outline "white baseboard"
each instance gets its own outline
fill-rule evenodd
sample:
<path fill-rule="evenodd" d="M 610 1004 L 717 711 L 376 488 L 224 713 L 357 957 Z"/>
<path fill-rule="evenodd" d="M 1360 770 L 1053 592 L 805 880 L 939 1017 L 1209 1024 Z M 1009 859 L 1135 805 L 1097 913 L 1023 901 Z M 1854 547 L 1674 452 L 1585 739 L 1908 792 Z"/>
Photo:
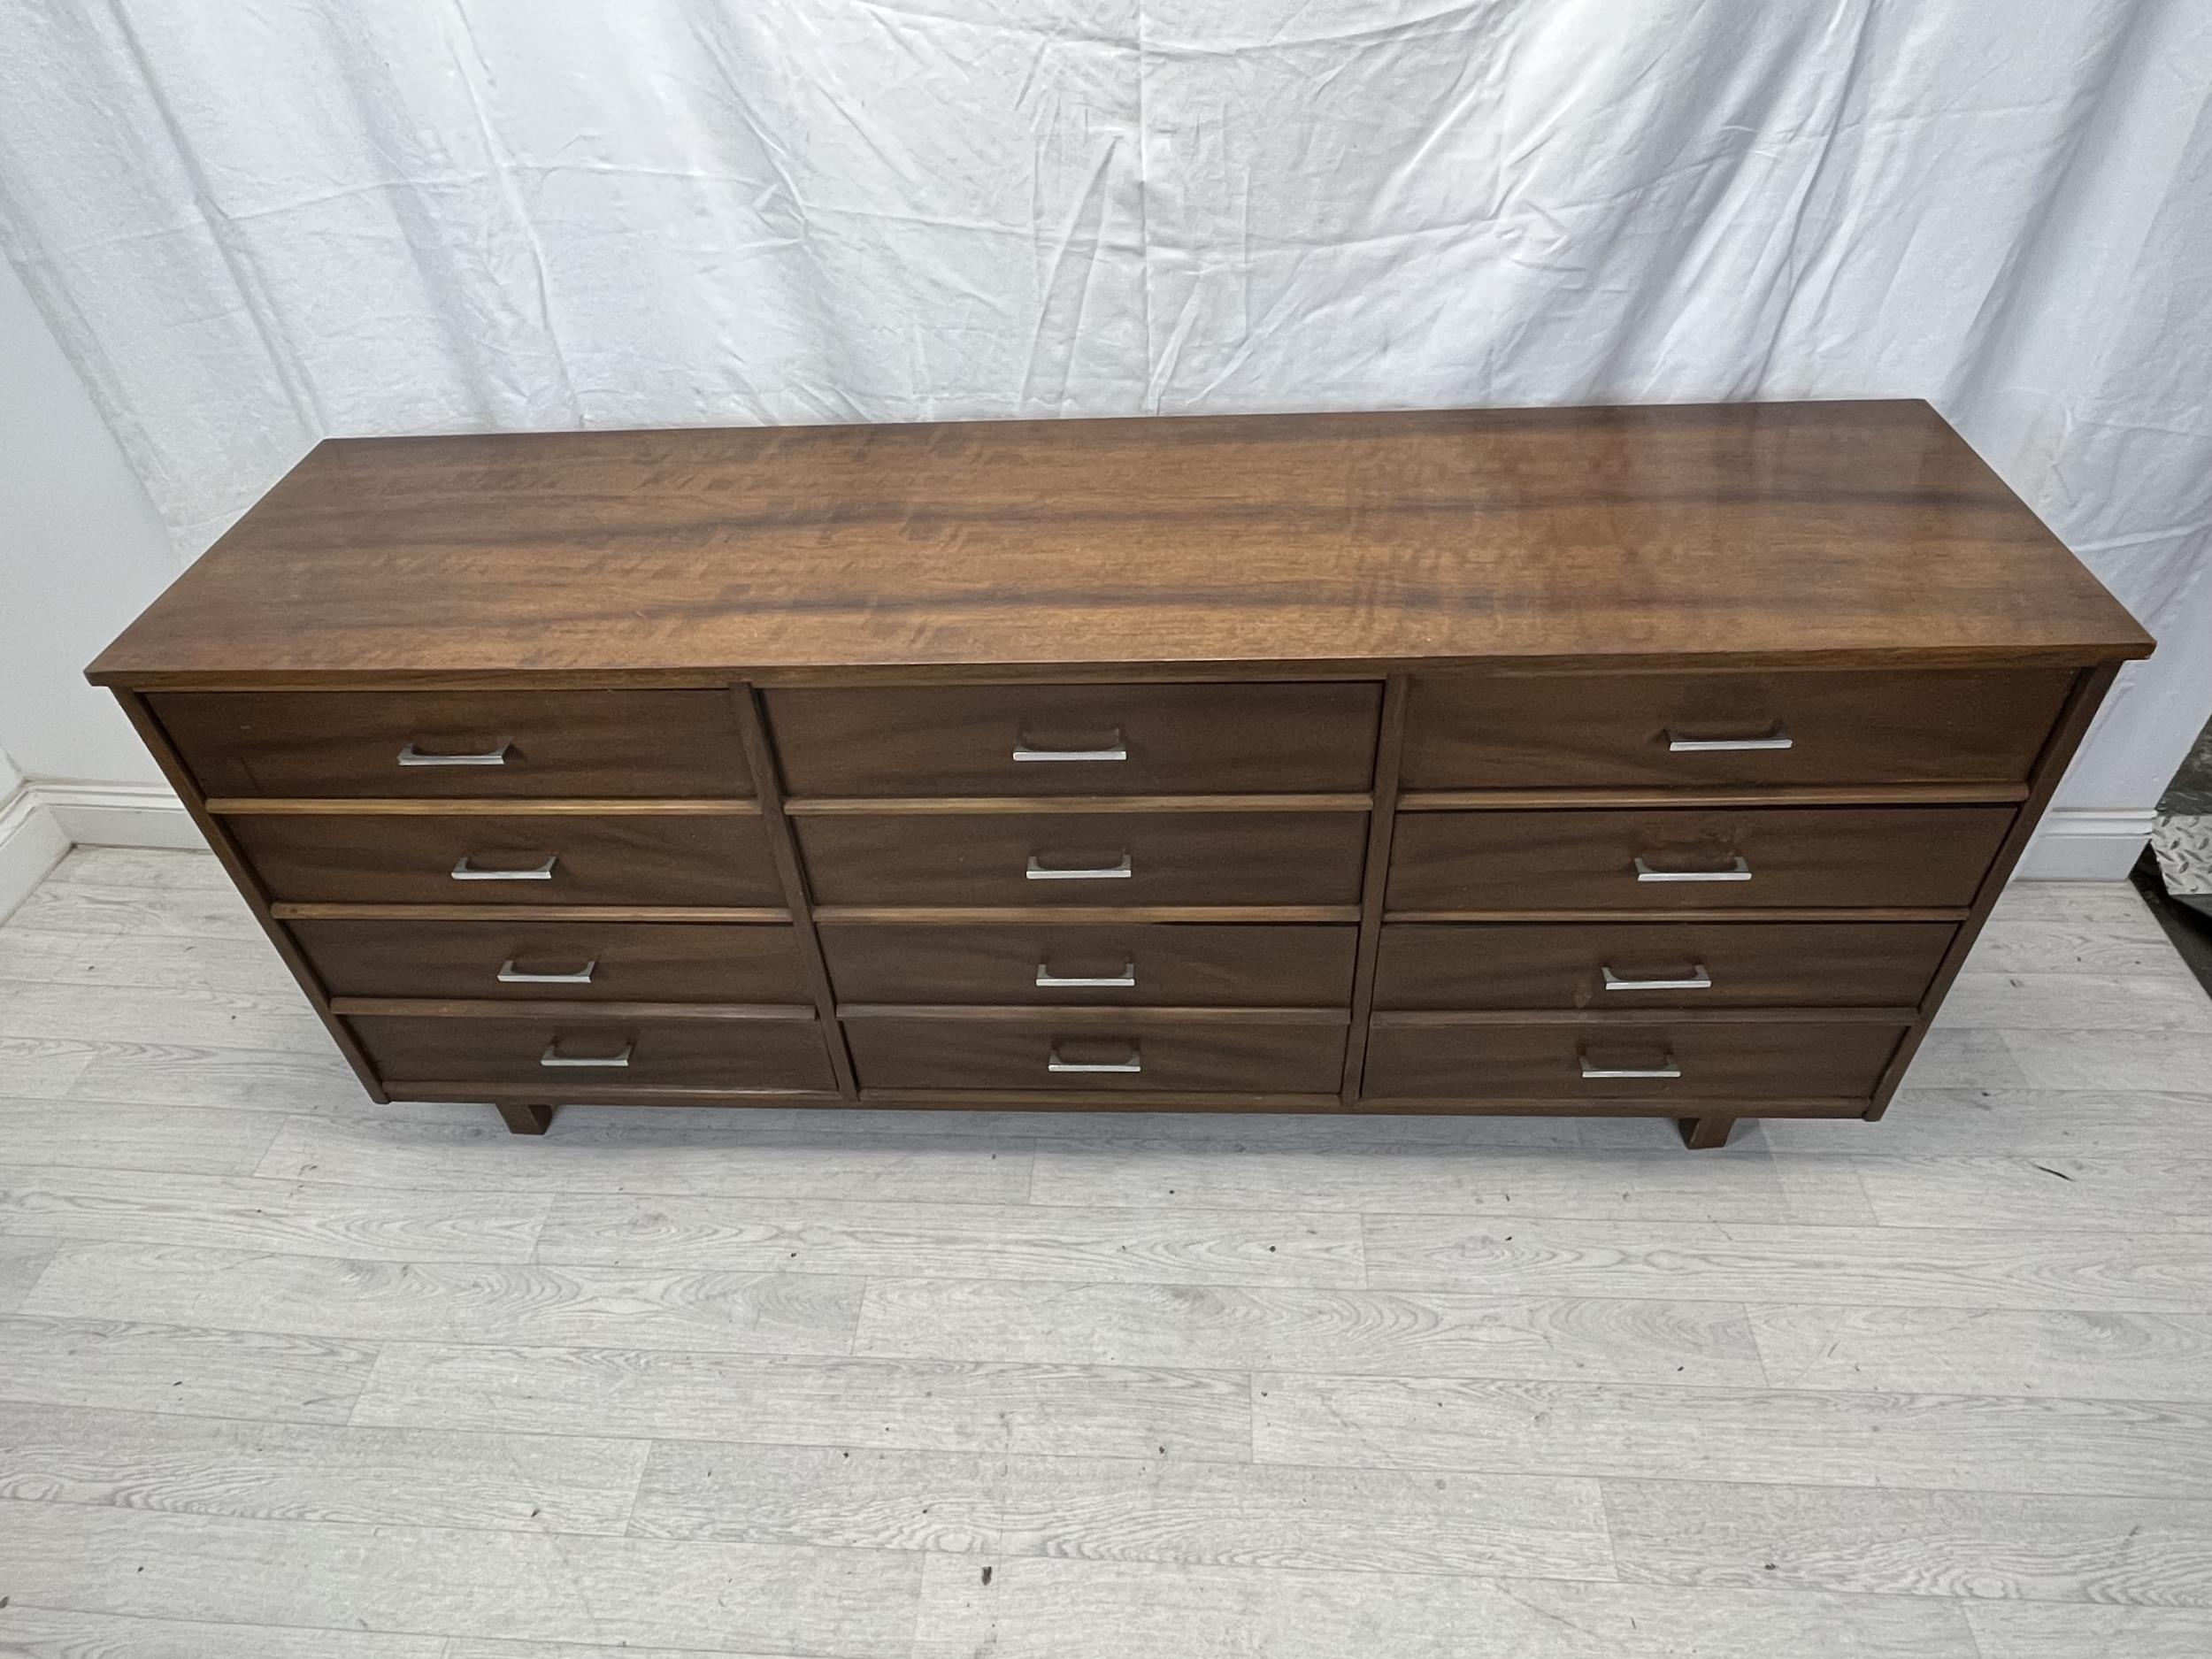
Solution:
<path fill-rule="evenodd" d="M 207 851 L 207 843 L 178 797 L 165 785 L 37 780 L 26 787 L 72 843 L 83 845 Z"/>
<path fill-rule="evenodd" d="M 5 920 L 68 851 L 72 841 L 35 795 L 34 786 L 25 784 L 0 801 L 0 921 Z"/>
<path fill-rule="evenodd" d="M 2125 879 L 2147 842 L 2156 816 L 2152 809 L 2102 809 L 2057 807 L 2049 811 L 2039 827 L 2013 879 L 2023 880 L 2110 880 Z"/>

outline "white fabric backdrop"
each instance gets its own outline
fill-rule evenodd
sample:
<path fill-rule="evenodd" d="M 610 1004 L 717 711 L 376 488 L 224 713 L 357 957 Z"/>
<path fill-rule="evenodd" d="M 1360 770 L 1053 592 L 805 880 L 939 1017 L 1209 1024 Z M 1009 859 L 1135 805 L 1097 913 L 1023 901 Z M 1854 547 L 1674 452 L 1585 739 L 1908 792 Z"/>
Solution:
<path fill-rule="evenodd" d="M 2212 700 L 2203 584 L 2212 520 L 2212 6 L 2200 0 L 14 0 L 0 11 L 0 211 L 9 251 L 85 373 L 185 555 L 196 553 L 319 435 L 371 432 L 1443 404 L 1924 395 L 1943 409 L 2153 627 L 2177 644 L 2135 685 L 2131 720 L 2178 753 Z M 2076 769 L 2075 798 L 2125 803 L 2142 784 L 2096 772 L 2108 744 Z"/>

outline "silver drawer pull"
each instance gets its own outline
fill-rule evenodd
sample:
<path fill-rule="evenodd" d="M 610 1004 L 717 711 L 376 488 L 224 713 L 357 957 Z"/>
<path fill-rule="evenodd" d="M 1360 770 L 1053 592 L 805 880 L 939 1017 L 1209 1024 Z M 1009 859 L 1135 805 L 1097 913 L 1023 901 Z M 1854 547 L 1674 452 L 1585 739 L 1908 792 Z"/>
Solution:
<path fill-rule="evenodd" d="M 1130 879 L 1133 874 L 1132 856 L 1125 852 L 1117 864 L 1102 867 L 1071 868 L 1045 866 L 1033 853 L 1028 857 L 1025 875 L 1029 880 L 1089 880 Z"/>
<path fill-rule="evenodd" d="M 1129 757 L 1121 728 L 1115 728 L 1110 746 L 1097 749 L 1052 749 L 1032 745 L 1025 736 L 1018 735 L 1010 755 L 1014 762 L 1125 762 Z"/>
<path fill-rule="evenodd" d="M 1670 1055 L 1659 1066 L 1646 1068 L 1624 1068 L 1594 1066 L 1586 1054 L 1578 1057 L 1580 1076 L 1586 1079 L 1670 1079 L 1680 1078 L 1683 1074 L 1678 1063 Z"/>
<path fill-rule="evenodd" d="M 1118 974 L 1102 976 L 1064 976 L 1053 973 L 1048 964 L 1041 963 L 1037 965 L 1034 984 L 1040 988 L 1134 988 L 1136 982 L 1133 961 L 1126 962 Z"/>
<path fill-rule="evenodd" d="M 1666 733 L 1669 751 L 1677 753 L 1770 750 L 1787 750 L 1793 748 L 1793 741 L 1778 723 L 1766 734 L 1742 738 L 1700 739 L 1683 737 L 1670 728 Z"/>
<path fill-rule="evenodd" d="M 609 1056 L 571 1056 L 559 1054 L 560 1039 L 556 1038 L 541 1054 L 539 1063 L 542 1068 L 625 1068 L 629 1067 L 634 1041 L 625 1042 L 618 1053 Z"/>
<path fill-rule="evenodd" d="M 1695 871 L 1661 871 L 1651 868 L 1640 855 L 1633 860 L 1636 880 L 1641 882 L 1729 882 L 1747 881 L 1753 878 L 1753 873 L 1745 857 L 1737 854 L 1728 867 L 1718 870 Z"/>
<path fill-rule="evenodd" d="M 520 870 L 490 870 L 475 868 L 472 862 L 472 856 L 464 856 L 456 864 L 450 873 L 454 880 L 503 881 L 509 880 L 550 880 L 553 877 L 558 855 L 549 855 L 538 865 Z"/>
<path fill-rule="evenodd" d="M 1049 1048 L 1047 1070 L 1055 1073 L 1140 1073 L 1142 1069 L 1141 1057 L 1135 1044 L 1131 1043 L 1128 1059 L 1111 1063 L 1080 1063 L 1066 1061 L 1061 1056 L 1057 1042 Z"/>
<path fill-rule="evenodd" d="M 411 741 L 398 752 L 397 764 L 403 767 L 500 766 L 505 764 L 511 747 L 511 740 L 502 739 L 491 749 L 480 752 L 455 754 L 423 752 Z"/>
<path fill-rule="evenodd" d="M 1701 990 L 1713 988 L 1713 982 L 1709 970 L 1702 963 L 1693 966 L 1690 976 L 1683 978 L 1630 979 L 1619 976 L 1608 965 L 1601 965 L 1604 990 L 1613 991 Z"/>
<path fill-rule="evenodd" d="M 519 970 L 512 958 L 503 964 L 496 975 L 498 982 L 518 984 L 591 984 L 596 964 L 595 959 L 588 961 L 579 970 L 565 972 L 534 972 Z"/>

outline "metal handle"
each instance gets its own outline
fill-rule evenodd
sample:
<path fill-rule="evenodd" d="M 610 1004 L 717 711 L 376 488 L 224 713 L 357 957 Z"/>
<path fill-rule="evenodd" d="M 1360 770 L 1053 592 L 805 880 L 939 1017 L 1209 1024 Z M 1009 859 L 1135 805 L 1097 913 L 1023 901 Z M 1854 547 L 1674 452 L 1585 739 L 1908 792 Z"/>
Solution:
<path fill-rule="evenodd" d="M 1118 974 L 1103 976 L 1065 976 L 1054 974 L 1046 964 L 1041 963 L 1037 966 L 1034 983 L 1039 988 L 1071 988 L 1078 987 L 1098 988 L 1133 988 L 1137 985 L 1133 961 L 1128 961 Z"/>
<path fill-rule="evenodd" d="M 505 764 L 512 740 L 501 739 L 492 749 L 480 752 L 455 754 L 425 753 L 411 741 L 398 752 L 397 764 L 403 767 L 499 766 Z"/>
<path fill-rule="evenodd" d="M 1766 734 L 1742 738 L 1703 739 L 1686 738 L 1669 727 L 1666 733 L 1669 751 L 1677 753 L 1764 750 L 1786 750 L 1793 748 L 1793 741 L 1781 725 L 1776 723 Z"/>
<path fill-rule="evenodd" d="M 1035 854 L 1028 856 L 1025 875 L 1028 880 L 1086 880 L 1130 879 L 1133 874 L 1132 856 L 1125 851 L 1117 864 L 1104 867 L 1079 868 L 1057 868 L 1042 865 Z"/>
<path fill-rule="evenodd" d="M 465 855 L 456 864 L 450 873 L 452 879 L 489 881 L 511 880 L 548 880 L 552 879 L 558 855 L 549 855 L 540 865 L 520 870 L 487 870 L 472 867 L 471 856 Z"/>
<path fill-rule="evenodd" d="M 1079 1063 L 1065 1061 L 1061 1057 L 1058 1042 L 1055 1042 L 1048 1051 L 1048 1071 L 1057 1073 L 1139 1073 L 1142 1071 L 1141 1056 L 1134 1042 L 1129 1045 L 1129 1057 L 1125 1061 L 1111 1063 Z"/>
<path fill-rule="evenodd" d="M 1702 964 L 1694 964 L 1688 978 L 1630 979 L 1620 977 L 1608 965 L 1601 965 L 1604 990 L 1610 991 L 1699 990 L 1713 988 L 1713 982 L 1709 969 Z"/>
<path fill-rule="evenodd" d="M 591 984 L 596 964 L 595 959 L 588 961 L 580 970 L 568 972 L 533 972 L 518 970 L 513 958 L 503 964 L 496 975 L 497 981 L 503 983 L 540 984 Z"/>
<path fill-rule="evenodd" d="M 1097 749 L 1056 749 L 1033 746 L 1024 736 L 1018 734 L 1010 757 L 1017 762 L 1124 762 L 1129 757 L 1121 728 L 1116 727 L 1109 746 Z"/>
<path fill-rule="evenodd" d="M 630 1065 L 634 1041 L 626 1041 L 617 1055 L 599 1057 L 563 1056 L 558 1051 L 560 1040 L 557 1038 L 549 1043 L 540 1057 L 540 1066 L 549 1068 L 625 1068 Z"/>
<path fill-rule="evenodd" d="M 1683 1075 L 1680 1066 L 1671 1055 L 1656 1068 L 1617 1068 L 1594 1066 L 1586 1055 L 1578 1055 L 1580 1075 L 1586 1079 L 1678 1079 Z"/>
<path fill-rule="evenodd" d="M 1641 856 L 1636 856 L 1633 861 L 1636 879 L 1640 882 L 1726 882 L 1747 881 L 1752 879 L 1753 873 L 1744 856 L 1736 855 L 1728 867 L 1718 870 L 1695 871 L 1661 871 L 1652 869 Z"/>

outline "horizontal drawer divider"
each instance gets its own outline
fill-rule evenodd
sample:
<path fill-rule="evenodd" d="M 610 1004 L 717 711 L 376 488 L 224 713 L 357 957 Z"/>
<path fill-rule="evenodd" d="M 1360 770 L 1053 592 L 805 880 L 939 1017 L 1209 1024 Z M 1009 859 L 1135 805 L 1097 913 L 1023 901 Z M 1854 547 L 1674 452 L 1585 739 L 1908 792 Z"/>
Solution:
<path fill-rule="evenodd" d="M 1115 686 L 1120 684 L 1213 686 L 1377 682 L 1409 664 L 1403 659 L 1281 657 L 1219 662 L 1133 660 L 1116 663 L 919 661 L 903 654 L 897 660 L 826 666 L 805 664 L 748 667 L 741 680 L 760 687 L 897 690 L 926 686 L 998 687 Z"/>
<path fill-rule="evenodd" d="M 1448 1098 L 1361 1099 L 1349 1110 L 1360 1116 L 1404 1115 L 1448 1117 L 1548 1116 L 1666 1118 L 1711 1115 L 1821 1118 L 1862 1118 L 1869 1102 L 1856 1096 L 1760 1098 L 1568 1100 L 1536 1098 L 1488 1101 Z M 1338 1113 L 1346 1110 L 1338 1094 L 1204 1093 L 1165 1090 L 1102 1092 L 965 1089 L 864 1088 L 857 1096 L 862 1106 L 895 1106 L 921 1109 L 983 1108 L 1240 1113 L 1290 1111 Z"/>
<path fill-rule="evenodd" d="M 271 914 L 275 920 L 498 921 L 506 923 L 548 922 L 603 923 L 789 924 L 791 914 L 782 908 L 573 905 L 495 905 L 279 902 L 271 904 Z"/>
<path fill-rule="evenodd" d="M 978 1088 L 973 1089 L 872 1088 L 861 1087 L 858 1100 L 862 1106 L 895 1106 L 916 1109 L 1041 1109 L 1048 1110 L 1217 1112 L 1223 1113 L 1291 1111 L 1342 1114 L 1346 1110 L 1338 1094 L 1246 1094 L 1183 1091 L 1050 1091 Z"/>
<path fill-rule="evenodd" d="M 585 1084 L 533 1083 L 522 1086 L 463 1079 L 386 1082 L 385 1090 L 393 1102 L 512 1101 L 534 1103 L 587 1102 L 596 1105 L 692 1105 L 744 1104 L 777 1105 L 795 1103 L 833 1105 L 847 1103 L 837 1092 L 824 1090 L 716 1087 L 712 1088 L 588 1083 Z"/>
<path fill-rule="evenodd" d="M 1792 909 L 1671 910 L 1387 910 L 1382 919 L 1387 924 L 1461 923 L 1632 923 L 1663 925 L 1669 923 L 1848 922 L 1960 922 L 1971 914 L 1967 908 L 1832 907 Z"/>
<path fill-rule="evenodd" d="M 1369 811 L 1373 806 L 1371 794 L 1325 793 L 1322 794 L 1281 794 L 1136 795 L 857 797 L 795 797 L 783 803 L 786 813 L 794 817 L 896 813 L 910 814 L 1051 813 Z"/>
<path fill-rule="evenodd" d="M 1328 1025 L 1348 1025 L 1349 1010 L 1342 1008 L 1277 1007 L 1187 1007 L 1118 1004 L 1112 1005 L 854 1004 L 838 1004 L 838 1018 L 862 1020 L 884 1018 L 1028 1024 L 1044 1025 L 1090 1025 L 1112 1027 L 1152 1023 Z"/>
<path fill-rule="evenodd" d="M 1647 1005 L 1624 1009 L 1471 1009 L 1373 1010 L 1371 1021 L 1377 1026 L 1529 1025 L 1533 1025 L 1586 1026 L 1722 1025 L 1780 1023 L 1860 1023 L 1897 1025 L 1910 1024 L 1919 1017 L 1913 1007 L 1675 1008 Z"/>
<path fill-rule="evenodd" d="M 762 808 L 751 797 L 534 797 L 520 795 L 495 798 L 278 797 L 213 797 L 206 803 L 207 810 L 219 816 L 276 815 L 450 816 L 678 815 L 757 817 Z"/>
<path fill-rule="evenodd" d="M 812 1023 L 818 1018 L 815 1007 L 803 1004 L 714 1004 L 541 999 L 430 999 L 338 996 L 331 999 L 331 1011 L 339 1016 L 524 1019 L 612 1023 L 654 1021 L 759 1021 Z"/>
<path fill-rule="evenodd" d="M 1731 1097 L 1548 1098 L 1504 1098 L 1474 1101 L 1451 1097 L 1363 1097 L 1354 1107 L 1358 1115 L 1610 1117 L 1615 1118 L 1685 1118 L 1715 1116 L 1753 1118 L 1862 1118 L 1871 1102 L 1862 1095 L 1778 1097 L 1760 1095 Z"/>
<path fill-rule="evenodd" d="M 1556 679 L 1571 675 L 1663 677 L 1680 674 L 1687 664 L 1606 650 L 1512 652 L 1510 642 L 1498 641 L 1485 657 L 1356 654 L 1326 658 L 1258 657 L 1229 663 L 1133 660 L 1104 665 L 914 661 L 910 652 L 895 660 L 828 666 L 815 663 L 753 664 L 739 674 L 659 668 L 522 668 L 466 672 L 420 668 L 218 670 L 211 668 L 111 670 L 96 663 L 85 674 L 90 684 L 141 690 L 276 691 L 502 690 L 523 680 L 537 689 L 726 689 L 747 683 L 759 687 L 898 688 L 926 685 L 1308 684 L 1380 681 L 1392 673 L 1446 669 L 1475 680 Z M 2080 667 L 2098 654 L 2077 645 L 2018 641 L 1918 648 L 1880 647 L 1699 650 L 1694 661 L 1698 672 L 1793 672 L 1824 669 Z M 2147 649 L 2119 656 L 2148 656 Z"/>
<path fill-rule="evenodd" d="M 944 924 L 1021 924 L 1271 923 L 1357 923 L 1361 918 L 1356 905 L 1251 906 L 1046 907 L 910 907 L 861 905 L 817 905 L 811 914 L 819 923 Z"/>
<path fill-rule="evenodd" d="M 2025 785 L 1963 783 L 1855 786 L 1661 787 L 1406 791 L 1397 798 L 1400 811 L 1568 810 L 1665 808 L 1924 805 L 2014 803 L 2028 798 Z"/>
<path fill-rule="evenodd" d="M 747 677 L 707 669 L 613 668 L 544 670 L 534 668 L 473 672 L 425 669 L 274 669 L 238 674 L 227 671 L 155 671 L 130 676 L 131 686 L 147 689 L 245 692 L 509 692 L 521 686 L 535 691 L 644 690 L 726 690 L 744 682 Z"/>

